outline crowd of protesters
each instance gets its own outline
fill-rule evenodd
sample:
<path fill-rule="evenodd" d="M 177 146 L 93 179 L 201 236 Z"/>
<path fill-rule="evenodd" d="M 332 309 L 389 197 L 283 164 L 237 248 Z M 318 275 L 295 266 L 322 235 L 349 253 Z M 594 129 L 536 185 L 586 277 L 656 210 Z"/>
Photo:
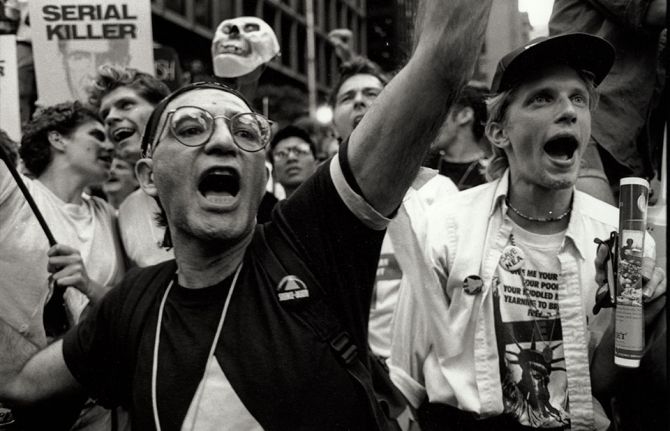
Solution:
<path fill-rule="evenodd" d="M 350 32 L 338 28 L 329 37 L 342 63 L 329 99 L 333 125 L 323 126 L 306 117 L 280 129 L 251 105 L 261 75 L 280 49 L 272 28 L 258 17 L 239 17 L 222 21 L 212 41 L 213 75 L 173 90 L 147 72 L 113 64 L 102 65 L 84 89 L 84 99 L 36 108 L 32 62 L 20 63 L 23 129 L 19 144 L 0 131 L 0 392 L 0 428 L 18 430 L 248 430 L 590 430 L 667 429 L 666 274 L 655 257 L 655 240 L 646 234 L 642 264 L 645 348 L 638 369 L 623 369 L 613 364 L 615 306 L 601 292 L 615 283 L 607 272 L 608 246 L 602 241 L 618 230 L 617 187 L 621 177 L 635 175 L 649 180 L 660 176 L 659 110 L 668 109 L 667 94 L 659 75 L 665 47 L 664 2 L 608 0 L 599 8 L 584 0 L 556 0 L 549 35 L 527 43 L 501 58 L 491 85 L 470 80 L 491 11 L 491 2 L 422 0 L 417 14 L 414 55 L 393 76 L 349 49 Z M 25 2 L 8 0 L 0 24 L 27 25 Z M 29 59 L 30 37 L 18 40 Z M 245 32 L 258 32 L 253 43 L 242 42 Z"/>

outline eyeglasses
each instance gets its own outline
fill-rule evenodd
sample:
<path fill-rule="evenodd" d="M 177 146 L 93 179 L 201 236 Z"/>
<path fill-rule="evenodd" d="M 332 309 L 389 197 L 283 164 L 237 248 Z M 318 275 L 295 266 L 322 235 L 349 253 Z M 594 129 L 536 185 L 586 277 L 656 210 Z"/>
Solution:
<path fill-rule="evenodd" d="M 229 117 L 222 115 L 215 116 L 200 107 L 192 106 L 183 106 L 168 112 L 164 123 L 151 148 L 155 150 L 167 124 L 171 132 L 178 142 L 188 147 L 196 147 L 201 146 L 208 142 L 215 130 L 215 120 L 219 118 L 225 119 L 235 144 L 240 149 L 249 152 L 256 152 L 262 150 L 269 143 L 271 134 L 271 122 L 261 115 L 254 113 L 239 113 Z"/>
<path fill-rule="evenodd" d="M 283 161 L 289 158 L 291 154 L 298 158 L 308 157 L 306 156 L 312 155 L 312 151 L 307 147 L 299 147 L 290 147 L 285 149 L 274 151 L 272 155 L 276 161 Z"/>

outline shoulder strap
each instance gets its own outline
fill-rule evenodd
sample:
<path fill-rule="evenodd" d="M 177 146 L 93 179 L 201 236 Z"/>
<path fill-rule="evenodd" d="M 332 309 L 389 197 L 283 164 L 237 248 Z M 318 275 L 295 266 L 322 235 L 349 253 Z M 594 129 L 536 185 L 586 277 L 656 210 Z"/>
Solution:
<path fill-rule="evenodd" d="M 389 420 L 378 402 L 370 372 L 361 360 L 358 350 L 349 333 L 344 329 L 326 301 L 326 293 L 290 243 L 276 227 L 267 229 L 262 225 L 257 225 L 257 233 L 261 241 L 257 241 L 256 253 L 273 281 L 279 283 L 288 274 L 296 275 L 300 278 L 311 288 L 309 300 L 292 309 L 314 332 L 322 341 L 327 343 L 350 375 L 355 379 L 364 390 L 378 429 L 382 431 L 397 429 Z"/>

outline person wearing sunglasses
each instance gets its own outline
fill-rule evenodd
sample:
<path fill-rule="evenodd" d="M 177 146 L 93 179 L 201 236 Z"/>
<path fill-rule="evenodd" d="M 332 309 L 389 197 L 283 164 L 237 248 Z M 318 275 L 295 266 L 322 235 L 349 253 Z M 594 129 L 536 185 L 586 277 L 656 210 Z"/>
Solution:
<path fill-rule="evenodd" d="M 295 126 L 287 126 L 277 132 L 270 143 L 270 158 L 273 168 L 273 174 L 277 182 L 283 187 L 287 197 L 291 195 L 295 190 L 315 172 L 318 165 L 318 161 L 316 157 L 315 145 L 307 132 L 300 128 Z"/>
<path fill-rule="evenodd" d="M 384 229 L 402 201 L 448 108 L 446 101 L 453 100 L 474 66 L 483 38 L 492 2 L 426 0 L 421 9 L 415 55 L 384 91 L 340 151 L 275 208 L 270 222 L 258 225 L 255 217 L 267 183 L 265 164 L 270 137 L 270 121 L 255 113 L 243 95 L 217 83 L 197 83 L 179 89 L 158 104 L 150 117 L 142 139 L 143 156 L 136 168 L 142 189 L 158 201 L 176 259 L 129 272 L 122 283 L 106 295 L 83 321 L 63 338 L 22 364 L 5 349 L 0 349 L 0 400 L 33 402 L 68 391 L 85 390 L 106 406 L 122 404 L 130 409 L 133 430 L 207 429 L 212 430 L 266 429 L 275 430 L 354 430 L 393 429 L 364 376 L 369 374 L 370 360 L 366 337 L 370 301 Z M 328 334 L 316 333 L 314 322 L 328 320 Z M 324 313 L 310 313 L 309 323 L 302 312 L 318 304 Z M 9 336 L 0 324 L 0 345 L 6 346 Z M 287 273 L 277 282 L 276 272 Z"/>

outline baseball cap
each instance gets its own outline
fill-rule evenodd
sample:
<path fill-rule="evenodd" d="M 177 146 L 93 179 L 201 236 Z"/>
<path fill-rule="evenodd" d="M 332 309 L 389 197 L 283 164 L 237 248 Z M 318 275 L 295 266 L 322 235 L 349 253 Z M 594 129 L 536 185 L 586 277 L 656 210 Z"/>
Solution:
<path fill-rule="evenodd" d="M 565 64 L 570 66 L 577 70 L 589 71 L 594 77 L 594 85 L 599 85 L 609 72 L 615 58 L 615 51 L 612 45 L 603 38 L 585 33 L 567 33 L 560 35 L 533 39 L 523 46 L 507 54 L 499 62 L 493 80 L 491 89 L 494 94 L 510 89 L 533 73 L 548 65 Z"/>

